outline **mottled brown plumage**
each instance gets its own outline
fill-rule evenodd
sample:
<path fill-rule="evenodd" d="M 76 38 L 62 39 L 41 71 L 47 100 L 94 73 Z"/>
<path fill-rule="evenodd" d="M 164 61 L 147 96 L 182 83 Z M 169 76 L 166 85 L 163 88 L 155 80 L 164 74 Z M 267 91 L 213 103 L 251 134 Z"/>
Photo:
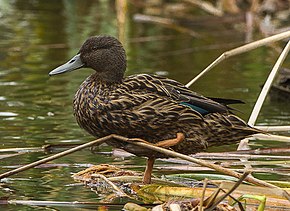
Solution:
<path fill-rule="evenodd" d="M 79 52 L 74 58 L 67 63 L 53 70 L 49 75 L 53 75 L 84 67 L 89 67 L 95 70 L 95 73 L 89 76 L 81 85 L 74 98 L 74 114 L 79 125 L 92 135 L 96 137 L 102 137 L 113 133 L 132 138 L 140 138 L 152 143 L 156 143 L 162 140 L 175 138 L 177 133 L 183 133 L 185 137 L 184 141 L 172 147 L 173 150 L 186 154 L 194 153 L 205 150 L 208 146 L 221 145 L 236 142 L 246 137 L 259 131 L 249 126 L 243 121 L 231 113 L 229 108 L 225 104 L 231 102 L 221 99 L 210 99 L 202 96 L 190 90 L 180 83 L 170 79 L 154 75 L 142 74 L 124 77 L 124 73 L 126 69 L 126 57 L 125 52 L 120 42 L 115 38 L 108 36 L 97 36 L 90 38 L 84 43 Z M 131 144 L 123 143 L 116 141 L 111 141 L 110 144 L 139 156 L 156 157 L 162 157 L 163 155 L 139 148 Z"/>

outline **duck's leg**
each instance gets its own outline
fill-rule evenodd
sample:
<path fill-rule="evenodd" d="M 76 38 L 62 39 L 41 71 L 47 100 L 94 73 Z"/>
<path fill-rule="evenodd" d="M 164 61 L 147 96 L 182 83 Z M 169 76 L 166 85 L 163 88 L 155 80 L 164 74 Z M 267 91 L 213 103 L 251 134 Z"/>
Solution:
<path fill-rule="evenodd" d="M 165 140 L 158 142 L 155 144 L 153 145 L 161 147 L 168 148 L 177 144 L 183 141 L 184 139 L 185 138 L 183 133 L 177 133 L 177 137 L 175 139 L 171 139 Z M 153 169 L 154 161 L 155 163 L 155 158 L 153 157 L 149 157 L 146 164 L 147 164 L 146 167 L 144 174 L 143 180 L 143 184 L 150 184 L 151 182 L 151 177 Z"/>
<path fill-rule="evenodd" d="M 177 133 L 177 134 L 176 138 L 172 139 L 165 140 L 157 142 L 158 143 L 153 144 L 154 145 L 159 147 L 168 148 L 177 144 L 183 141 L 185 137 L 183 133 Z M 153 143 L 151 143 L 139 138 L 131 138 L 130 141 L 136 142 L 140 142 L 148 144 L 152 144 Z"/>
<path fill-rule="evenodd" d="M 153 167 L 155 160 L 155 158 L 154 157 L 150 157 L 147 159 L 146 166 L 146 167 L 143 178 L 143 184 L 150 184 L 151 182 L 151 178 Z"/>
<path fill-rule="evenodd" d="M 174 146 L 179 143 L 183 141 L 185 137 L 183 133 L 177 133 L 177 134 L 176 138 L 172 139 L 171 139 L 160 141 L 154 144 L 154 145 L 159 147 L 168 148 L 172 146 Z"/>

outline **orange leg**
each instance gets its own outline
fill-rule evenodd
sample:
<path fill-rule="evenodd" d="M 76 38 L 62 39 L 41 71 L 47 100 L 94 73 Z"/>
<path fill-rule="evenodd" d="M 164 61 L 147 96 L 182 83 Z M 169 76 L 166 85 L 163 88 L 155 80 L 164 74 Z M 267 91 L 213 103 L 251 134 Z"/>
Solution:
<path fill-rule="evenodd" d="M 184 139 L 185 138 L 183 133 L 177 133 L 177 137 L 174 139 L 170 139 L 158 142 L 155 144 L 153 145 L 161 147 L 168 148 L 177 144 L 183 141 Z M 155 161 L 155 158 L 151 157 L 149 157 L 147 161 L 146 169 L 145 170 L 143 180 L 143 184 L 150 184 L 151 182 L 151 175 L 153 170 L 153 166 Z"/>
<path fill-rule="evenodd" d="M 150 184 L 151 182 L 151 178 L 153 167 L 155 160 L 155 158 L 151 157 L 150 159 L 149 157 L 146 163 L 147 164 L 146 167 L 144 174 L 143 180 L 143 184 Z"/>
<path fill-rule="evenodd" d="M 156 143 L 156 144 L 153 145 L 160 147 L 167 148 L 168 148 L 172 146 L 174 146 L 179 143 L 183 141 L 185 137 L 183 133 L 177 133 L 177 137 L 173 139 L 164 140 Z"/>
<path fill-rule="evenodd" d="M 179 143 L 183 141 L 185 137 L 183 133 L 177 133 L 177 134 L 176 138 L 172 139 L 165 140 L 157 142 L 158 143 L 153 144 L 154 145 L 159 147 L 168 148 L 172 146 L 174 146 Z M 130 138 L 130 141 L 136 142 L 140 142 L 148 144 L 152 144 L 153 143 L 151 143 L 139 138 Z"/>

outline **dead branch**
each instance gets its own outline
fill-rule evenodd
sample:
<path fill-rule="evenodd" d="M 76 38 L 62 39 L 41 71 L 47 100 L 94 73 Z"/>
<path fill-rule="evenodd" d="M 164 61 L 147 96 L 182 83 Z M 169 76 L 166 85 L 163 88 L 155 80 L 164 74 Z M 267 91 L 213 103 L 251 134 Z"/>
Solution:
<path fill-rule="evenodd" d="M 252 50 L 270 43 L 284 39 L 290 37 L 290 31 L 286 31 L 288 32 L 285 32 L 278 34 L 250 43 L 236 48 L 225 52 L 221 55 L 213 62 L 208 66 L 194 78 L 189 82 L 186 85 L 186 87 L 189 87 L 194 83 L 201 77 L 214 67 L 224 60 L 230 57 Z"/>
<path fill-rule="evenodd" d="M 280 55 L 271 72 L 268 77 L 258 98 L 250 116 L 249 121 L 248 119 L 248 124 L 252 126 L 255 125 L 256 120 L 258 116 L 264 101 L 271 87 L 273 81 L 287 55 L 290 49 L 290 41 L 288 41 L 288 42 L 284 49 Z"/>
<path fill-rule="evenodd" d="M 59 158 L 90 146 L 97 145 L 112 139 L 115 139 L 121 141 L 126 142 L 145 148 L 167 155 L 170 157 L 176 157 L 185 160 L 213 169 L 217 171 L 240 179 L 242 176 L 242 174 L 236 172 L 226 168 L 221 167 L 221 166 L 210 163 L 203 160 L 194 158 L 189 156 L 156 146 L 144 142 L 147 141 L 138 142 L 134 139 L 130 139 L 119 135 L 112 134 L 93 141 L 73 148 L 54 155 L 29 164 L 13 170 L 0 175 L 0 179 L 10 176 L 23 171 L 52 160 Z M 282 192 L 283 196 L 290 201 L 290 196 L 287 192 L 276 186 L 261 180 L 257 179 L 252 176 L 247 176 L 245 180 L 250 183 L 260 186 L 275 188 Z"/>
<path fill-rule="evenodd" d="M 98 145 L 105 142 L 106 141 L 112 139 L 112 137 L 115 135 L 109 135 L 93 141 L 86 143 L 76 147 L 70 149 L 56 154 L 29 164 L 23 166 L 4 173 L 0 175 L 0 179 L 2 179 L 18 173 L 29 169 L 37 166 L 44 163 L 57 159 L 64 156 L 80 150 L 94 145 Z"/>

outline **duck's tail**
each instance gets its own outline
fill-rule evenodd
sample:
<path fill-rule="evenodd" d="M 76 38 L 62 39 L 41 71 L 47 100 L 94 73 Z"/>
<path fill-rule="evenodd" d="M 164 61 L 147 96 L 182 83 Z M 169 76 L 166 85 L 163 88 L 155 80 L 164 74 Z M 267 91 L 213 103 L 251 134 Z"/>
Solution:
<path fill-rule="evenodd" d="M 205 116 L 205 120 L 209 131 L 210 136 L 209 136 L 207 141 L 209 146 L 228 144 L 237 142 L 254 134 L 261 133 L 265 133 L 267 132 L 252 127 L 245 122 L 243 120 L 236 116 L 231 114 L 226 115 L 218 113 L 213 113 Z"/>

